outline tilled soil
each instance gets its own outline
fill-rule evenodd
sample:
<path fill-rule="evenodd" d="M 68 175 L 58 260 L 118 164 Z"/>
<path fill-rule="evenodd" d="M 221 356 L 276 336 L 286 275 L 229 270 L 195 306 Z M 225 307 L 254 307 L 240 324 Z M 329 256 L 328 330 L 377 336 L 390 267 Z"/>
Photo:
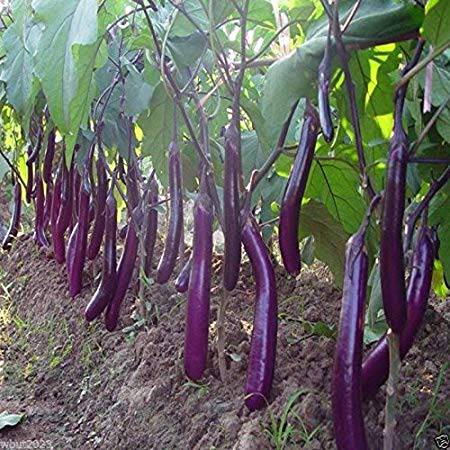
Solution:
<path fill-rule="evenodd" d="M 136 293 L 136 282 L 124 302 L 120 331 L 107 333 L 101 321 L 89 325 L 84 321 L 83 311 L 95 288 L 94 276 L 100 269 L 100 262 L 87 266 L 84 291 L 74 300 L 69 297 L 65 269 L 37 248 L 31 239 L 21 239 L 10 255 L 0 255 L 0 279 L 1 371 L 0 410 L 26 414 L 20 425 L 0 431 L 0 442 L 40 441 L 43 448 L 74 449 L 265 449 L 281 447 L 283 433 L 287 436 L 284 449 L 334 449 L 330 402 L 330 381 L 335 341 L 330 330 L 338 321 L 341 292 L 333 286 L 331 274 L 320 265 L 305 269 L 298 281 L 288 279 L 277 268 L 279 291 L 279 324 L 276 374 L 270 403 L 266 411 L 250 413 L 242 406 L 253 311 L 253 286 L 250 267 L 244 264 L 238 289 L 228 301 L 226 328 L 228 378 L 225 383 L 220 380 L 216 347 L 217 332 L 216 323 L 219 289 L 213 296 L 208 370 L 201 386 L 190 382 L 184 376 L 182 365 L 185 295 L 176 294 L 172 284 L 147 288 L 146 299 L 158 310 L 158 321 L 146 330 L 132 319 Z M 449 387 L 443 368 L 448 359 L 449 337 L 449 314 L 442 300 L 432 300 L 426 315 L 426 324 L 403 365 L 400 389 L 401 399 L 397 449 L 413 449 L 432 449 L 435 435 L 447 432 Z M 384 399 L 384 387 L 374 400 L 364 406 L 368 439 L 372 449 L 381 449 Z M 287 426 L 280 426 L 283 413 L 295 394 L 296 398 L 287 417 Z M 433 394 L 440 371 L 444 381 L 437 394 Z M 216 273 L 215 286 L 221 281 Z"/>

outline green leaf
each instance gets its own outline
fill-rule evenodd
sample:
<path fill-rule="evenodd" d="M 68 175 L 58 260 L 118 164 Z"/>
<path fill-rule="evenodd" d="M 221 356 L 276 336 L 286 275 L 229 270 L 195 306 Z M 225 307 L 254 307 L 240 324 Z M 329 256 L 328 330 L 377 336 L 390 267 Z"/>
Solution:
<path fill-rule="evenodd" d="M 38 54 L 35 59 L 36 72 L 41 81 L 53 120 L 61 132 L 75 135 L 88 109 L 93 92 L 92 78 L 96 60 L 97 53 L 100 47 L 101 40 L 97 40 L 98 27 L 97 18 L 97 2 L 93 0 L 68 0 L 57 2 L 50 0 L 33 0 L 33 6 L 37 17 L 45 27 L 41 40 Z"/>
<path fill-rule="evenodd" d="M 36 82 L 33 73 L 33 51 L 40 39 L 40 30 L 35 26 L 31 22 L 30 6 L 28 0 L 15 0 L 12 5 L 15 21 L 5 32 L 3 36 L 3 44 L 6 58 L 4 66 L 5 68 L 1 76 L 2 80 L 6 82 L 7 99 L 20 115 L 25 115 L 32 109 L 37 90 Z"/>
<path fill-rule="evenodd" d="M 422 28 L 423 34 L 430 43 L 435 46 L 439 46 L 450 40 L 450 28 L 449 24 L 450 10 L 450 2 L 447 0 L 429 0 L 426 5 L 425 10 L 425 17 Z"/>
<path fill-rule="evenodd" d="M 138 71 L 134 66 L 130 66 L 128 75 L 125 82 L 125 113 L 129 115 L 138 115 L 148 108 L 154 91 L 154 87 L 147 83 L 144 79 L 144 75 Z"/>
<path fill-rule="evenodd" d="M 158 176 L 162 184 L 166 185 L 168 180 L 167 177 L 167 150 L 172 138 L 174 104 L 172 100 L 168 95 L 162 82 L 160 82 L 155 88 L 150 104 L 150 108 L 140 115 L 138 123 L 142 130 L 144 135 L 144 140 L 142 146 L 142 151 L 145 156 L 151 156 L 152 161 Z"/>
<path fill-rule="evenodd" d="M 311 235 L 314 236 L 315 246 L 315 257 L 329 266 L 334 275 L 337 285 L 342 286 L 343 278 L 343 272 L 345 260 L 345 246 L 349 236 L 344 230 L 341 224 L 334 219 L 327 209 L 325 205 L 314 200 L 311 200 L 302 206 L 299 228 L 299 235 L 300 239 Z"/>
<path fill-rule="evenodd" d="M 287 57 L 278 61 L 269 68 L 266 78 L 262 103 L 263 113 L 268 127 L 275 130 L 280 129 L 295 101 L 302 97 L 315 97 L 315 85 L 318 67 L 325 47 L 328 24 L 328 18 L 324 17 L 316 25 L 312 27 L 304 44 Z M 362 2 L 352 22 L 343 38 L 346 44 L 353 44 L 361 46 L 371 45 L 375 42 L 384 42 L 420 27 L 423 17 L 423 12 L 420 8 L 405 1 L 389 0 L 372 0 Z M 340 16 L 345 17 L 354 4 L 353 0 L 347 0 L 340 3 Z"/>
<path fill-rule="evenodd" d="M 5 412 L 0 413 L 0 430 L 8 426 L 11 427 L 17 426 L 24 416 L 24 414 L 13 414 L 6 412 L 8 411 L 3 411 Z"/>
<path fill-rule="evenodd" d="M 328 210 L 343 226 L 346 232 L 351 233 L 355 232 L 359 227 L 366 210 L 366 205 L 362 197 L 358 191 L 359 185 L 359 174 L 354 167 L 340 160 L 326 160 L 324 161 L 315 161 L 311 170 L 306 195 L 308 198 L 312 197 L 324 203 Z"/>
<path fill-rule="evenodd" d="M 205 48 L 207 41 L 206 36 L 197 31 L 187 36 L 182 37 L 174 36 L 168 39 L 167 45 L 170 50 L 170 53 L 178 67 L 188 67 L 196 61 L 202 54 Z"/>

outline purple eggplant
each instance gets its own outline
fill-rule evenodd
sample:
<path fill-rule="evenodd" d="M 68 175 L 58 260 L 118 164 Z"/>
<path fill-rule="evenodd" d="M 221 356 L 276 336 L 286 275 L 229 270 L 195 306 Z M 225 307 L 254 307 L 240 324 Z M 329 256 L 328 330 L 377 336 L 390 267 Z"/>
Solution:
<path fill-rule="evenodd" d="M 7 251 L 11 249 L 12 244 L 14 240 L 17 236 L 19 231 L 21 219 L 22 201 L 22 188 L 19 180 L 16 180 L 14 187 L 14 209 L 9 228 L 5 236 L 1 245 L 2 249 Z"/>
<path fill-rule="evenodd" d="M 183 267 L 178 276 L 175 282 L 175 289 L 180 293 L 184 293 L 188 291 L 189 285 L 190 274 L 191 272 L 193 259 L 193 255 L 192 253 L 189 259 Z"/>
<path fill-rule="evenodd" d="M 107 330 L 112 332 L 116 329 L 120 312 L 121 306 L 132 279 L 137 257 L 138 245 L 138 239 L 134 223 L 130 220 L 126 238 L 122 255 L 119 264 L 117 274 L 117 283 L 115 292 L 113 298 L 109 303 L 106 311 L 105 322 Z"/>
<path fill-rule="evenodd" d="M 116 243 L 117 223 L 117 206 L 112 190 L 106 199 L 105 218 L 105 238 L 104 243 L 103 266 L 100 284 L 94 295 L 85 310 L 85 319 L 90 322 L 97 318 L 105 309 L 113 297 L 116 289 L 117 281 Z"/>
<path fill-rule="evenodd" d="M 47 147 L 44 160 L 43 171 L 43 178 L 46 184 L 51 183 L 52 179 L 53 160 L 55 153 L 55 148 L 56 130 L 53 128 L 50 132 L 48 139 Z"/>
<path fill-rule="evenodd" d="M 286 269 L 292 276 L 296 276 L 300 273 L 301 263 L 298 236 L 299 219 L 300 215 L 302 199 L 305 191 L 312 162 L 319 129 L 319 119 L 315 110 L 308 101 L 306 108 L 298 149 L 294 162 L 293 167 L 286 186 L 281 206 L 279 226 L 279 244 L 283 263 Z"/>
<path fill-rule="evenodd" d="M 211 274 L 213 241 L 213 207 L 203 181 L 194 209 L 194 238 L 192 258 L 192 266 L 189 281 L 185 334 L 184 357 L 184 366 L 186 375 L 191 379 L 197 381 L 202 378 L 206 365 L 208 350 L 208 333 L 209 329 Z"/>
<path fill-rule="evenodd" d="M 169 149 L 169 169 L 170 191 L 170 215 L 169 226 L 162 256 L 159 262 L 156 275 L 156 282 L 160 284 L 166 283 L 172 275 L 176 262 L 180 246 L 183 224 L 183 208 L 182 185 L 181 162 L 179 149 L 176 142 L 171 142 Z"/>
<path fill-rule="evenodd" d="M 275 273 L 269 253 L 255 222 L 249 218 L 242 231 L 242 239 L 246 253 L 249 257 L 256 286 L 255 309 L 246 384 L 245 389 L 246 398 L 245 404 L 251 411 L 265 407 L 270 394 L 273 378 L 276 355 L 277 331 L 277 298 Z"/>
<path fill-rule="evenodd" d="M 145 274 L 148 278 L 152 271 L 152 265 L 155 246 L 157 238 L 158 216 L 158 212 L 156 208 L 150 208 L 150 205 L 155 205 L 158 201 L 158 185 L 156 179 L 153 178 L 150 184 L 148 199 L 147 213 L 149 217 L 143 222 L 147 224 L 147 230 L 145 230 L 145 249 L 146 253 L 145 260 Z"/>
<path fill-rule="evenodd" d="M 35 205 L 35 217 L 34 238 L 37 243 L 39 247 L 48 247 L 49 243 L 45 234 L 45 197 L 43 181 L 39 172 L 37 171 L 35 181 L 35 190 L 36 194 Z"/>
<path fill-rule="evenodd" d="M 29 165 L 34 164 L 38 159 L 40 151 L 42 146 L 43 132 L 42 126 L 40 126 L 38 132 L 37 139 L 34 148 L 31 148 L 31 150 L 28 154 L 28 158 L 26 162 L 28 166 Z"/>
<path fill-rule="evenodd" d="M 235 288 L 238 280 L 241 258 L 241 241 L 240 214 L 239 181 L 240 173 L 239 134 L 239 130 L 234 122 L 229 125 L 224 135 L 225 145 L 224 176 L 224 236 L 225 240 L 224 247 L 224 256 L 223 283 L 226 290 L 231 291 Z"/>
<path fill-rule="evenodd" d="M 77 230 L 75 237 L 74 249 L 70 264 L 68 259 L 69 277 L 69 289 L 71 297 L 75 297 L 82 291 L 83 271 L 86 258 L 89 223 L 89 214 L 90 188 L 88 182 L 87 176 L 86 172 L 81 182 L 77 228 Z"/>
<path fill-rule="evenodd" d="M 331 116 L 331 112 L 329 96 L 329 89 L 331 73 L 331 37 L 329 32 L 327 39 L 324 55 L 318 69 L 318 100 L 320 124 L 325 141 L 329 143 L 333 140 L 334 134 L 334 130 Z"/>
<path fill-rule="evenodd" d="M 338 450 L 356 449 L 361 450 L 368 449 L 365 432 L 362 408 L 361 381 L 361 369 L 364 323 L 364 313 L 367 289 L 368 271 L 368 258 L 364 240 L 366 227 L 362 228 L 348 240 L 346 247 L 345 274 L 339 326 L 332 380 L 332 405 L 334 433 Z"/>
<path fill-rule="evenodd" d="M 34 167 L 33 163 L 29 163 L 27 162 L 26 164 L 27 168 L 27 172 L 26 191 L 26 201 L 29 205 L 33 196 L 34 176 Z M 30 155 L 32 151 L 31 145 L 28 149 L 28 155 Z"/>
<path fill-rule="evenodd" d="M 399 337 L 400 354 L 400 358 L 403 359 L 411 348 L 422 323 L 425 313 L 431 285 L 433 269 L 433 263 L 435 256 L 435 247 L 433 238 L 429 229 L 424 227 L 421 231 L 414 250 L 411 274 L 409 280 L 407 296 L 408 301 L 407 306 L 407 319 L 406 324 Z M 383 336 L 367 356 L 364 361 L 362 367 L 362 391 L 364 399 L 368 399 L 374 395 L 382 384 L 387 380 L 389 371 L 389 348 L 386 336 Z"/>
<path fill-rule="evenodd" d="M 44 209 L 44 229 L 45 231 L 48 227 L 51 221 L 51 214 L 53 201 L 54 189 L 53 182 L 51 181 L 47 184 L 46 189 L 46 191 Z"/>
<path fill-rule="evenodd" d="M 90 260 L 94 260 L 98 255 L 102 242 L 105 229 L 105 204 L 107 196 L 108 183 L 105 168 L 102 161 L 98 160 L 97 163 L 97 175 L 98 183 L 95 200 L 95 216 L 93 230 L 92 232 L 87 255 Z"/>

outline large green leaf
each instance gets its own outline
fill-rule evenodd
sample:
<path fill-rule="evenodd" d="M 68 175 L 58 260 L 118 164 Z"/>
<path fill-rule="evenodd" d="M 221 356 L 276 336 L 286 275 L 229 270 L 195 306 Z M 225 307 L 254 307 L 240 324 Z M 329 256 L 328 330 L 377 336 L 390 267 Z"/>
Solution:
<path fill-rule="evenodd" d="M 343 272 L 345 260 L 345 246 L 349 236 L 344 230 L 341 224 L 333 218 L 324 204 L 311 199 L 310 201 L 302 206 L 299 228 L 299 237 L 302 239 L 310 235 L 314 236 L 315 246 L 315 257 L 326 264 L 334 274 L 336 283 L 341 287 L 343 280 Z"/>
<path fill-rule="evenodd" d="M 310 31 L 304 44 L 288 56 L 278 61 L 270 67 L 266 77 L 262 107 L 267 126 L 275 130 L 280 129 L 292 106 L 299 97 L 308 97 L 315 96 L 315 85 L 318 66 L 325 47 L 328 25 L 327 18 L 322 18 Z M 348 45 L 353 45 L 363 47 L 372 46 L 377 42 L 382 43 L 419 28 L 423 18 L 423 10 L 407 1 L 389 0 L 368 0 L 362 2 L 354 19 L 344 36 L 344 42 Z M 340 17 L 345 17 L 354 4 L 353 0 L 345 0 L 340 3 Z"/>
<path fill-rule="evenodd" d="M 2 78 L 6 83 L 6 91 L 8 100 L 20 115 L 25 115 L 31 111 L 34 99 L 37 92 L 36 80 L 33 75 L 33 52 L 39 42 L 40 36 L 40 30 L 31 21 L 31 10 L 28 0 L 14 0 L 12 6 L 15 21 L 5 32 L 3 36 L 3 44 L 6 58 Z"/>
<path fill-rule="evenodd" d="M 97 53 L 100 47 L 100 40 L 98 40 L 97 5 L 96 0 L 68 0 L 56 2 L 52 0 L 34 0 L 32 4 L 38 18 L 45 27 L 41 40 L 39 52 L 35 59 L 36 67 L 36 72 L 41 81 L 53 120 L 61 132 L 75 135 L 89 106 L 93 94 L 92 85 L 93 74 Z"/>
<path fill-rule="evenodd" d="M 323 202 L 333 217 L 341 223 L 347 233 L 354 233 L 359 227 L 366 210 L 366 205 L 362 197 L 358 191 L 359 181 L 359 175 L 351 165 L 339 160 L 314 161 L 309 178 L 306 196 L 314 198 Z"/>
<path fill-rule="evenodd" d="M 429 42 L 435 46 L 439 46 L 450 40 L 450 28 L 449 24 L 450 12 L 450 2 L 447 0 L 429 0 L 426 5 L 425 11 L 426 13 L 423 25 L 423 33 Z"/>

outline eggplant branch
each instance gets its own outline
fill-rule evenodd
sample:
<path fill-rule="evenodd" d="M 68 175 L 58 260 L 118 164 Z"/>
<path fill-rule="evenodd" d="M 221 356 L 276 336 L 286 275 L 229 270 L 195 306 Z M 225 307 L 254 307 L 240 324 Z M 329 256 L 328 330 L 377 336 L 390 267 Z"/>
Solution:
<path fill-rule="evenodd" d="M 333 23 L 333 32 L 335 39 L 337 52 L 345 78 L 345 83 L 349 99 L 351 114 L 352 125 L 355 133 L 355 143 L 358 155 L 359 166 L 362 182 L 362 186 L 366 191 L 370 199 L 373 199 L 376 195 L 369 177 L 366 171 L 366 161 L 362 141 L 362 135 L 360 126 L 358 109 L 356 101 L 356 96 L 355 89 L 348 62 L 349 56 L 342 40 L 342 31 L 339 23 L 338 0 L 335 0 L 333 11 L 334 12 Z"/>

